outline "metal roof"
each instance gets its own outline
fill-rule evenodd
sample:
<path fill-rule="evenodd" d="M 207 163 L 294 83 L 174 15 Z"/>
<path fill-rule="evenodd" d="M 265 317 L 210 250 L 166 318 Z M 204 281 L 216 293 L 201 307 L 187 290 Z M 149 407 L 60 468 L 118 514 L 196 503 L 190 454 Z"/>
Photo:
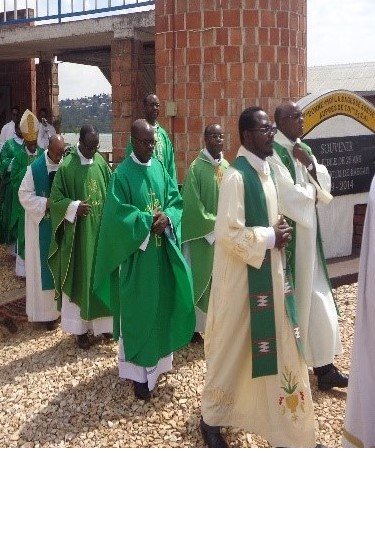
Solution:
<path fill-rule="evenodd" d="M 356 63 L 307 67 L 307 89 L 308 93 L 313 93 L 325 91 L 329 89 L 344 89 L 355 92 L 375 92 L 375 62 Z"/>

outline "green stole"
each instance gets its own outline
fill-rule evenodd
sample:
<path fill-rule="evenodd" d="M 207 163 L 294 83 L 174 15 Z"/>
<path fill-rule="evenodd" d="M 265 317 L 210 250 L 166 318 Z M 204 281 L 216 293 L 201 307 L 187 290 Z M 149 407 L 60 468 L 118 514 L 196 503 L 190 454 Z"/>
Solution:
<path fill-rule="evenodd" d="M 286 250 L 287 258 L 292 270 L 293 282 L 295 285 L 296 261 L 296 222 L 288 218 L 286 218 L 289 224 L 293 228 L 292 239 L 287 245 Z M 288 170 L 295 184 L 296 184 L 296 175 L 294 163 L 288 151 L 285 147 L 274 141 L 273 147 Z M 318 212 L 316 208 L 317 226 L 317 245 L 319 258 L 328 285 L 332 292 L 332 289 L 325 259 L 321 235 Z M 313 155 L 311 148 L 306 144 L 300 141 L 299 145 L 310 155 Z"/>
<path fill-rule="evenodd" d="M 252 359 L 252 378 L 278 374 L 276 332 L 273 293 L 273 286 L 271 264 L 271 251 L 267 249 L 262 266 L 258 269 L 248 265 L 249 304 L 250 304 Z M 269 227 L 269 220 L 266 199 L 261 181 L 256 171 L 244 157 L 239 155 L 231 165 L 242 174 L 244 185 L 245 227 L 252 227 L 256 226 Z M 294 289 L 290 269 L 286 268 L 284 292 L 286 312 L 292 325 L 297 345 L 302 354 L 302 344 L 297 319 L 294 294 Z"/>
<path fill-rule="evenodd" d="M 39 241 L 40 255 L 41 277 L 42 290 L 50 290 L 54 289 L 54 283 L 52 275 L 48 265 L 48 255 L 52 234 L 52 226 L 50 213 L 46 212 L 39 224 Z M 52 176 L 51 179 L 47 169 L 45 154 L 43 154 L 31 164 L 31 169 L 33 177 L 35 190 L 36 195 L 42 197 L 49 197 L 52 183 Z M 54 171 L 50 173 L 54 175 Z"/>

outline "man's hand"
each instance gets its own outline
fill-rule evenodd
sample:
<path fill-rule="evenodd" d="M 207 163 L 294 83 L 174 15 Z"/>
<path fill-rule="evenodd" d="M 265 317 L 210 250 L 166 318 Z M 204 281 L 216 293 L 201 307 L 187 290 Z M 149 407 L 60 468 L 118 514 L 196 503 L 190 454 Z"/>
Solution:
<path fill-rule="evenodd" d="M 168 218 L 163 212 L 159 211 L 157 211 L 154 215 L 153 219 L 153 223 L 151 229 L 152 232 L 157 235 L 162 235 L 169 223 L 169 219 Z"/>
<path fill-rule="evenodd" d="M 80 217 L 85 217 L 90 213 L 91 207 L 86 201 L 81 201 L 77 209 L 77 216 Z"/>
<path fill-rule="evenodd" d="M 289 226 L 283 216 L 278 221 L 273 227 L 275 234 L 276 239 L 275 240 L 275 247 L 280 250 L 285 247 L 292 237 L 292 227 Z"/>
<path fill-rule="evenodd" d="M 309 172 L 313 178 L 317 181 L 317 177 L 315 164 L 312 157 L 298 144 L 296 143 L 293 148 L 293 156 L 298 160 L 307 168 L 308 166 L 312 164 L 313 166 L 312 170 L 309 170 Z"/>

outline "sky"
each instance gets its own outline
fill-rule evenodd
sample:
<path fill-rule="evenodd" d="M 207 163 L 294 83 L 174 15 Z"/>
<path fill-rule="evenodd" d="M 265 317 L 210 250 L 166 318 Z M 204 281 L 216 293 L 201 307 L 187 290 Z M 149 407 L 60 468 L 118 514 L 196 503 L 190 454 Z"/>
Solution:
<path fill-rule="evenodd" d="M 307 0 L 308 11 L 307 30 L 307 48 L 308 66 L 375 61 L 375 0 Z M 111 93 L 111 86 L 97 67 L 78 66 L 68 63 L 62 63 L 59 67 L 60 99 L 72 98 L 101 93 Z"/>

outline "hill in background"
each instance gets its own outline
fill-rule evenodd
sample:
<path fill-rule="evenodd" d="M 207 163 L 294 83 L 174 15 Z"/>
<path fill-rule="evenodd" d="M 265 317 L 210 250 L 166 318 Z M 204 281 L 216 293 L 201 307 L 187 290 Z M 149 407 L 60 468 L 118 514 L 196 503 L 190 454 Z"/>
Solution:
<path fill-rule="evenodd" d="M 96 126 L 100 132 L 107 133 L 111 133 L 111 121 L 112 113 L 111 96 L 107 94 L 94 95 L 94 96 L 75 99 L 68 99 L 59 101 L 61 124 L 61 133 L 78 133 L 82 125 L 87 124 L 92 124 Z"/>

